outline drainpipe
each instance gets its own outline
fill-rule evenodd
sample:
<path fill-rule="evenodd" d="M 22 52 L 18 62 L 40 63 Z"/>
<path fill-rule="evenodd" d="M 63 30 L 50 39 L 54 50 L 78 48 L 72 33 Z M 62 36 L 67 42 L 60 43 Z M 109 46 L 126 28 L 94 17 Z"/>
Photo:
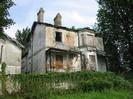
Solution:
<path fill-rule="evenodd" d="M 3 48 L 3 44 L 1 47 L 1 51 L 0 58 L 1 56 L 0 60 L 0 64 L 2 64 L 2 60 Z"/>

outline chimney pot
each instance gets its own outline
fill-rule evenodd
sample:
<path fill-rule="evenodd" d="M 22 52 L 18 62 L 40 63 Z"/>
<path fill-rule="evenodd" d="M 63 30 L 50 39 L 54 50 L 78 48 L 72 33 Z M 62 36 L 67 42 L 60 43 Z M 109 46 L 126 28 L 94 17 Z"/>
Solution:
<path fill-rule="evenodd" d="M 54 25 L 57 26 L 62 26 L 62 17 L 60 13 L 58 13 L 54 19 Z"/>

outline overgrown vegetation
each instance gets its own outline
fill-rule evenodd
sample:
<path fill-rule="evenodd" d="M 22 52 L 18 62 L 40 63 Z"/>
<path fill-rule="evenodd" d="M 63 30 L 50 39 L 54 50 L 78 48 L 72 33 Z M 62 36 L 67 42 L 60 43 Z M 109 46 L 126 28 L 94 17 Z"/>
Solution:
<path fill-rule="evenodd" d="M 93 72 L 81 71 L 83 72 L 67 73 L 51 73 L 39 74 L 25 75 L 27 74 L 13 75 L 9 77 L 13 80 L 15 86 L 18 86 L 16 92 L 13 92 L 7 96 L 10 97 L 19 97 L 19 99 L 48 99 L 52 96 L 57 95 L 63 95 L 81 93 L 86 93 L 94 91 L 99 92 L 103 92 L 106 90 L 132 90 L 132 85 L 128 81 L 123 79 L 123 78 L 116 75 L 112 73 L 107 73 Z"/>

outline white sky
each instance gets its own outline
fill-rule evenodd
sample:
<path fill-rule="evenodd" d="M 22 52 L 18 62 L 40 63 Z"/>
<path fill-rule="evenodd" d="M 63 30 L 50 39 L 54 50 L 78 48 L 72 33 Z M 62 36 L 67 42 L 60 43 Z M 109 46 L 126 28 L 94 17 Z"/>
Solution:
<path fill-rule="evenodd" d="M 96 16 L 98 8 L 98 4 L 97 4 L 96 0 L 12 0 L 15 2 L 16 6 L 14 6 L 10 9 L 9 14 L 10 12 L 10 17 L 14 20 L 15 24 L 16 25 L 13 25 L 9 28 L 4 31 L 10 36 L 14 38 L 16 33 L 17 29 L 22 30 L 22 29 L 27 27 L 27 26 L 31 28 L 32 25 L 35 20 L 36 22 L 37 17 L 36 15 L 41 6 L 42 7 L 43 7 L 45 11 L 44 20 L 45 22 L 53 24 L 53 19 L 59 11 L 62 16 L 62 22 L 63 26 L 70 27 L 74 26 L 78 28 L 83 27 L 92 27 L 96 21 Z"/>

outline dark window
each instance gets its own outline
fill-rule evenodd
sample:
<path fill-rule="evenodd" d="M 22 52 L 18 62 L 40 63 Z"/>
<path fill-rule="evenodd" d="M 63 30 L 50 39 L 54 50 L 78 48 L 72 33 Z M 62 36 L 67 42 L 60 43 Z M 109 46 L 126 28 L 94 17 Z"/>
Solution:
<path fill-rule="evenodd" d="M 56 32 L 56 37 L 55 38 L 56 42 L 62 42 L 62 33 L 60 32 Z"/>

